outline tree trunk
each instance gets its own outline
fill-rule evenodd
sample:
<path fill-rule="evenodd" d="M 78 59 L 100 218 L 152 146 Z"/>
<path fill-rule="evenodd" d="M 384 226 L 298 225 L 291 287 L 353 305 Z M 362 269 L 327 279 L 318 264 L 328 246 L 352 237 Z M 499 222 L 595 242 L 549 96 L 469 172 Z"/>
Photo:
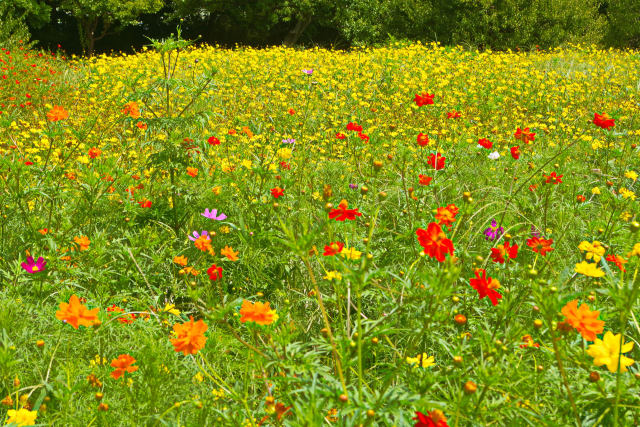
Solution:
<path fill-rule="evenodd" d="M 283 42 L 285 46 L 290 47 L 296 44 L 300 37 L 304 32 L 311 22 L 312 20 L 312 15 L 308 15 L 302 17 L 297 21 L 295 26 L 291 29 L 285 38 Z"/>

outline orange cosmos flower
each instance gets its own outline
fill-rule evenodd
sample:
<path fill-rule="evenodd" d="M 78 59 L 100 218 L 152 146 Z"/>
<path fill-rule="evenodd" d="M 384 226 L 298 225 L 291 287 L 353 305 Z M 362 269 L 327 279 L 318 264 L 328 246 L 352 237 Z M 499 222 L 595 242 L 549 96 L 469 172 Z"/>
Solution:
<path fill-rule="evenodd" d="M 597 319 L 599 315 L 600 311 L 591 311 L 587 304 L 582 304 L 578 307 L 578 300 L 572 300 L 565 305 L 562 309 L 561 312 L 565 317 L 568 323 L 573 327 L 581 334 L 583 338 L 589 341 L 595 341 L 596 335 L 603 332 L 605 322 Z"/>
<path fill-rule="evenodd" d="M 500 263 L 504 263 L 510 259 L 516 259 L 518 252 L 518 245 L 516 244 L 511 247 L 508 241 L 503 244 L 498 245 L 496 248 L 491 248 L 491 257 L 493 262 Z"/>
<path fill-rule="evenodd" d="M 144 130 L 148 129 L 148 125 L 144 122 L 139 121 L 136 125 L 139 129 Z"/>
<path fill-rule="evenodd" d="M 64 322 L 69 324 L 76 329 L 80 326 L 90 326 L 101 323 L 97 317 L 98 308 L 90 310 L 80 302 L 80 299 L 75 294 L 70 297 L 68 304 L 64 302 L 59 305 L 60 310 L 56 311 L 56 318 Z"/>
<path fill-rule="evenodd" d="M 259 302 L 253 303 L 247 300 L 244 300 L 239 312 L 241 316 L 240 320 L 242 323 L 249 322 L 254 322 L 260 325 L 269 325 L 276 321 L 278 317 L 276 310 L 271 309 L 269 302 L 263 303 Z"/>
<path fill-rule="evenodd" d="M 184 256 L 176 256 L 173 258 L 173 262 L 177 264 L 182 266 L 186 266 L 188 262 L 188 259 Z"/>
<path fill-rule="evenodd" d="M 54 106 L 47 114 L 47 119 L 50 121 L 58 121 L 63 120 L 68 118 L 69 114 L 62 106 Z"/>
<path fill-rule="evenodd" d="M 140 116 L 139 108 L 137 103 L 133 101 L 126 103 L 122 111 L 123 114 L 128 115 L 132 118 L 135 119 L 139 118 Z"/>
<path fill-rule="evenodd" d="M 201 320 L 194 322 L 193 316 L 190 316 L 190 320 L 182 324 L 176 324 L 173 326 L 173 330 L 176 337 L 170 340 L 176 352 L 181 352 L 185 355 L 192 354 L 196 354 L 199 350 L 203 348 L 207 339 L 204 335 L 208 328 L 207 324 Z"/>
<path fill-rule="evenodd" d="M 188 175 L 189 175 L 192 177 L 196 177 L 198 174 L 198 169 L 193 167 L 187 167 L 186 170 Z"/>
<path fill-rule="evenodd" d="M 606 261 L 614 263 L 622 272 L 626 272 L 626 269 L 624 268 L 624 264 L 628 262 L 628 260 L 626 260 L 620 256 L 615 254 L 611 254 L 606 257 Z"/>
<path fill-rule="evenodd" d="M 213 249 L 211 245 L 211 240 L 208 235 L 202 234 L 194 241 L 194 245 L 199 249 L 204 252 L 208 252 L 212 255 L 214 255 L 214 253 Z"/>
<path fill-rule="evenodd" d="M 116 368 L 110 375 L 116 380 L 122 376 L 127 372 L 131 373 L 136 371 L 140 368 L 137 366 L 131 366 L 137 361 L 133 357 L 127 354 L 120 354 L 117 359 L 113 359 L 110 366 Z"/>
<path fill-rule="evenodd" d="M 446 225 L 450 229 L 453 223 L 458 212 L 458 208 L 453 204 L 451 204 L 446 207 L 439 207 L 435 216 L 436 221 L 438 221 L 438 225 Z"/>
<path fill-rule="evenodd" d="M 78 236 L 74 237 L 74 242 L 80 246 L 80 251 L 83 251 L 88 249 L 91 242 L 90 241 L 87 236 Z"/>
<path fill-rule="evenodd" d="M 446 253 L 453 255 L 454 249 L 452 241 L 447 238 L 440 225 L 433 222 L 428 225 L 427 230 L 419 229 L 416 232 L 420 244 L 424 249 L 424 253 L 432 258 L 435 257 L 440 262 L 444 262 Z"/>
<path fill-rule="evenodd" d="M 98 157 L 102 154 L 102 152 L 99 148 L 93 147 L 89 149 L 88 154 L 91 159 L 94 159 Z"/>
<path fill-rule="evenodd" d="M 239 250 L 234 252 L 233 247 L 225 246 L 225 248 L 221 249 L 221 255 L 225 256 L 228 259 L 232 261 L 236 261 L 239 259 L 237 255 L 239 254 Z"/>

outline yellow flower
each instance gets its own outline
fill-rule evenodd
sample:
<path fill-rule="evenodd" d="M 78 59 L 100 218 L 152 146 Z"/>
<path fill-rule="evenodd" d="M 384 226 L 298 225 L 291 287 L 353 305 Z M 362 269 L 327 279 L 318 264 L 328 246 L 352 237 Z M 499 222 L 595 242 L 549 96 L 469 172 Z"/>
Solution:
<path fill-rule="evenodd" d="M 634 360 L 624 356 L 621 354 L 631 351 L 633 347 L 634 342 L 625 343 L 621 334 L 614 335 L 611 331 L 607 331 L 602 340 L 596 338 L 595 343 L 589 346 L 587 350 L 587 354 L 594 358 L 594 365 L 599 366 L 606 365 L 610 372 L 617 372 L 619 367 L 621 372 L 626 372 L 628 367 L 634 363 Z"/>
<path fill-rule="evenodd" d="M 575 272 L 591 277 L 599 278 L 605 275 L 604 271 L 597 267 L 597 264 L 593 263 L 588 263 L 587 261 L 583 261 L 580 263 L 575 265 Z"/>
<path fill-rule="evenodd" d="M 628 258 L 632 256 L 640 256 L 640 243 L 636 243 L 632 249 L 627 255 Z"/>
<path fill-rule="evenodd" d="M 342 279 L 342 274 L 336 271 L 329 271 L 325 277 L 324 275 L 324 279 L 329 280 L 329 281 L 334 280 L 334 279 L 338 281 Z"/>
<path fill-rule="evenodd" d="M 18 426 L 26 426 L 35 425 L 35 421 L 37 417 L 37 411 L 30 411 L 23 408 L 18 410 L 8 410 L 7 415 L 8 415 L 7 424 L 15 424 Z"/>
<path fill-rule="evenodd" d="M 181 312 L 179 311 L 181 310 L 176 309 L 174 304 L 171 304 L 167 303 L 162 311 L 168 313 L 172 314 L 176 316 L 179 316 Z"/>
<path fill-rule="evenodd" d="M 625 177 L 634 180 L 632 181 L 636 181 L 638 177 L 638 174 L 634 171 L 626 171 L 625 173 Z"/>
<path fill-rule="evenodd" d="M 406 359 L 407 363 L 416 367 L 429 368 L 427 367 L 435 366 L 435 361 L 434 356 L 428 356 L 426 352 L 413 357 L 407 357 Z"/>
<path fill-rule="evenodd" d="M 352 260 L 356 260 L 360 259 L 362 252 L 358 251 L 354 248 L 344 248 L 340 253 L 341 256 L 347 259 Z"/>
<path fill-rule="evenodd" d="M 596 195 L 600 195 L 601 193 L 600 189 L 598 188 L 600 187 L 594 187 L 594 189 L 593 187 L 591 191 L 592 193 L 592 194 Z"/>
<path fill-rule="evenodd" d="M 636 198 L 636 196 L 634 192 L 625 188 L 626 187 L 621 187 L 619 190 L 619 192 L 622 196 L 624 199 L 628 199 L 635 200 Z"/>
<path fill-rule="evenodd" d="M 585 258 L 588 260 L 592 260 L 597 263 L 605 253 L 605 249 L 599 241 L 595 241 L 591 243 L 587 242 L 588 241 L 584 241 L 579 244 L 578 248 L 582 251 L 587 252 Z"/>
<path fill-rule="evenodd" d="M 632 218 L 632 214 L 628 212 L 625 211 L 620 214 L 620 219 L 625 222 L 627 222 Z"/>

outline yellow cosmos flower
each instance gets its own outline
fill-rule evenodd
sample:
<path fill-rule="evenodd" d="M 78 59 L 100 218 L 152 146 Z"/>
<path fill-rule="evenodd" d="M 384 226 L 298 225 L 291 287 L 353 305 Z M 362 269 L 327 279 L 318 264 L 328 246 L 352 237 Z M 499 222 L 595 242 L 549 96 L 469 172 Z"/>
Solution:
<path fill-rule="evenodd" d="M 601 193 L 600 189 L 598 188 L 600 187 L 593 187 L 591 191 L 592 193 L 592 194 L 596 195 L 600 195 Z"/>
<path fill-rule="evenodd" d="M 407 363 L 416 367 L 429 368 L 427 367 L 436 366 L 434 356 L 428 356 L 426 352 L 413 357 L 407 357 L 406 359 Z"/>
<path fill-rule="evenodd" d="M 619 190 L 619 192 L 622 196 L 624 199 L 628 199 L 635 200 L 636 198 L 636 196 L 634 192 L 625 188 L 626 187 L 621 187 Z"/>
<path fill-rule="evenodd" d="M 587 252 L 585 258 L 588 260 L 592 260 L 597 263 L 605 253 L 605 249 L 599 241 L 595 241 L 591 243 L 587 242 L 588 241 L 584 241 L 579 244 L 578 248 L 583 252 Z"/>
<path fill-rule="evenodd" d="M 628 258 L 632 256 L 640 256 L 640 243 L 636 243 L 632 249 L 627 255 Z"/>
<path fill-rule="evenodd" d="M 634 360 L 624 356 L 621 354 L 631 351 L 633 347 L 634 342 L 624 343 L 624 339 L 620 334 L 614 335 L 611 331 L 607 331 L 602 340 L 596 338 L 595 343 L 589 346 L 587 350 L 587 354 L 594 358 L 594 365 L 599 366 L 606 365 L 610 372 L 618 372 L 618 367 L 620 367 L 620 372 L 626 372 L 628 367 L 634 363 Z"/>
<path fill-rule="evenodd" d="M 8 415 L 7 424 L 14 424 L 18 426 L 26 426 L 35 425 L 35 421 L 37 417 L 37 411 L 30 411 L 23 408 L 18 410 L 8 410 L 7 415 Z"/>
<path fill-rule="evenodd" d="M 593 263 L 588 263 L 587 261 L 583 261 L 580 263 L 575 265 L 575 272 L 591 277 L 597 278 L 602 277 L 606 274 L 604 271 L 597 267 L 597 264 Z"/>
<path fill-rule="evenodd" d="M 340 253 L 341 256 L 346 259 L 351 260 L 356 260 L 360 259 L 362 252 L 358 251 L 354 248 L 344 248 Z"/>
<path fill-rule="evenodd" d="M 336 271 L 329 271 L 324 277 L 324 279 L 329 280 L 329 281 L 334 280 L 338 281 L 342 279 L 342 274 Z"/>
<path fill-rule="evenodd" d="M 636 181 L 638 177 L 638 174 L 634 171 L 626 171 L 625 173 L 625 177 L 634 180 L 632 181 Z"/>

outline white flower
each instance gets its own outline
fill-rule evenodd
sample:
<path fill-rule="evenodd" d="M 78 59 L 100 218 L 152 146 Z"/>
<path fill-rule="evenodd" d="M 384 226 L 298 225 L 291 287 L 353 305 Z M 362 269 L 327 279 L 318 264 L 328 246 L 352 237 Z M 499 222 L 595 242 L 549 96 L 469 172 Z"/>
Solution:
<path fill-rule="evenodd" d="M 500 155 L 496 150 L 488 155 L 488 158 L 492 160 L 497 160 L 500 156 Z"/>

